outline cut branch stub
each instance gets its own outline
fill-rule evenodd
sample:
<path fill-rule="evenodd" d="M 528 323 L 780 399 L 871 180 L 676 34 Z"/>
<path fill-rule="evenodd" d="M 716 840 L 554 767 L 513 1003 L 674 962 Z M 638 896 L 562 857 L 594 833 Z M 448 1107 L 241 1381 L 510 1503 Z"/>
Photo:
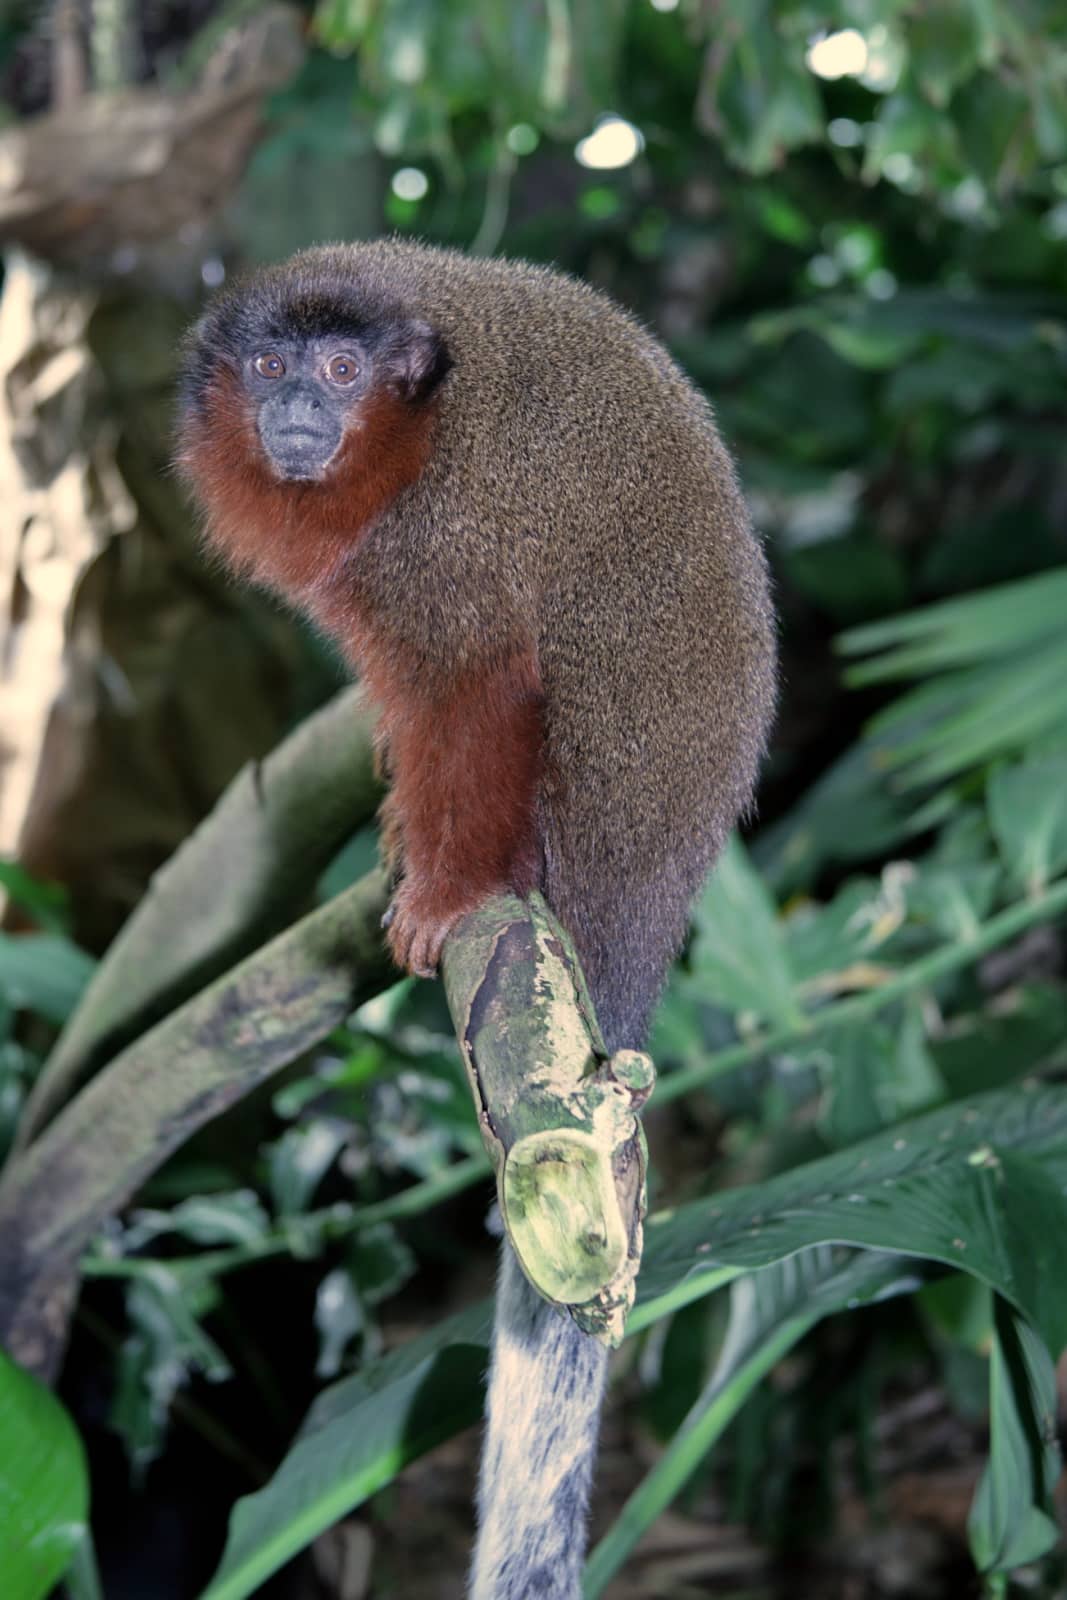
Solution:
<path fill-rule="evenodd" d="M 632 1300 L 640 1258 L 645 1207 L 645 1147 L 637 1113 L 651 1091 L 655 1076 L 650 1058 L 636 1051 L 620 1051 L 608 1059 L 572 943 L 538 894 L 526 901 L 507 896 L 495 897 L 461 923 L 446 943 L 443 969 L 446 991 L 479 1115 L 483 1140 L 496 1172 L 498 1196 L 506 1230 L 524 1273 L 542 1296 L 569 1309 L 578 1324 L 608 1344 L 618 1343 Z"/>

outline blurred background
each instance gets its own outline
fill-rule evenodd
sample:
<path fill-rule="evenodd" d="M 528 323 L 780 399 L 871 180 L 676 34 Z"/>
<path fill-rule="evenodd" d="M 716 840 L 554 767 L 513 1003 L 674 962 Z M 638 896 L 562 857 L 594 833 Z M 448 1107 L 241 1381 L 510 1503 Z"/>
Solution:
<path fill-rule="evenodd" d="M 764 1053 L 649 1117 L 653 1206 L 782 1172 L 968 1092 L 1055 1074 L 1066 1053 L 1062 908 L 1045 904 L 1067 860 L 1067 11 L 1049 0 L 328 0 L 300 6 L 229 0 L 1 0 L 0 22 L 0 882 L 8 896 L 0 958 L 0 1146 L 11 1144 L 30 1082 L 99 958 L 168 858 L 249 759 L 263 755 L 343 682 L 338 660 L 300 624 L 207 566 L 170 463 L 176 354 L 204 296 L 236 273 L 314 242 L 397 234 L 551 263 L 588 279 L 640 314 L 711 397 L 769 551 L 781 617 L 783 702 L 756 818 L 708 897 L 663 1009 L 653 1047 L 660 1070 L 693 1066 L 804 1005 L 831 1006 L 934 959 L 893 1001 L 807 1043 Z M 196 1596 L 217 1563 L 232 1501 L 267 1479 L 320 1385 L 487 1289 L 492 1267 L 481 1186 L 403 1224 L 307 1246 L 289 1224 L 337 1200 L 380 1198 L 478 1148 L 443 1005 L 433 986 L 405 984 L 170 1160 L 111 1231 L 120 1248 L 161 1257 L 273 1239 L 269 1260 L 195 1277 L 96 1273 L 82 1296 L 60 1389 L 89 1449 L 97 1552 L 107 1600 Z M 951 1597 L 982 1593 L 967 1516 L 989 1445 L 990 1294 L 957 1276 L 875 1309 L 828 1317 L 752 1396 L 608 1593 L 617 1596 Z M 280 1596 L 443 1600 L 461 1593 L 476 1438 L 468 1429 L 254 1592 Z M 693 1402 L 722 1336 L 721 1316 L 702 1300 L 620 1358 L 595 1514 L 605 1528 Z M 1000 1563 L 996 1594 L 1067 1594 L 1054 1534 Z M 319 886 L 327 896 L 372 862 L 370 829 L 351 841 Z M 968 961 L 951 954 L 1012 905 L 1024 909 Z"/>

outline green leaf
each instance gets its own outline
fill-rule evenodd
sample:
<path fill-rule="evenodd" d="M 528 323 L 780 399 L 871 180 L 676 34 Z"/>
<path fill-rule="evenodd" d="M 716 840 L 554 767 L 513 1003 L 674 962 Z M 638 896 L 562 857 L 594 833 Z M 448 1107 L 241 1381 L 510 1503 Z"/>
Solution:
<path fill-rule="evenodd" d="M 925 1026 L 920 1006 L 914 1001 L 906 1007 L 895 1028 L 877 1018 L 842 1029 L 831 1048 L 813 1052 L 817 1064 L 821 1064 L 827 1080 L 826 1097 L 819 1126 L 832 1146 L 849 1146 L 861 1138 L 946 1100 L 945 1086 L 926 1045 Z"/>
<path fill-rule="evenodd" d="M 886 1087 L 892 1083 L 896 1059 L 895 1041 L 892 1030 L 883 1021 L 874 1021 L 845 1028 L 834 1042 L 830 1053 L 822 1052 L 826 1064 L 827 1092 L 820 1118 L 820 1128 L 829 1143 L 835 1146 L 848 1146 L 884 1127 L 887 1119 L 880 1103 Z"/>
<path fill-rule="evenodd" d="M 489 1332 L 489 1308 L 484 1304 L 449 1319 L 423 1337 L 325 1391 L 313 1407 L 295 1443 L 269 1485 L 236 1503 L 222 1564 L 201 1600 L 234 1600 L 252 1593 L 267 1577 L 326 1528 L 394 1478 L 403 1466 L 474 1420 L 478 1414 Z"/>
<path fill-rule="evenodd" d="M 900 784 L 911 786 L 945 780 L 1005 754 L 1015 754 L 1042 741 L 1056 742 L 1067 739 L 1067 710 L 1060 692 L 1067 670 L 1067 639 L 1045 640 L 1013 656 L 938 677 L 902 697 L 872 722 L 867 734 L 886 766 L 904 768 Z M 914 724 L 904 738 L 899 737 L 903 723 Z"/>
<path fill-rule="evenodd" d="M 981 42 L 977 15 L 968 0 L 938 0 L 938 5 L 918 10 L 909 27 L 909 41 L 913 71 L 925 93 L 935 106 L 946 108 L 954 89 L 971 75 L 978 65 Z"/>
<path fill-rule="evenodd" d="M 744 1404 L 755 1386 L 822 1316 L 839 1309 L 914 1291 L 923 1280 L 912 1265 L 901 1258 L 863 1254 L 842 1258 L 829 1247 L 818 1247 L 736 1280 L 730 1288 L 731 1306 L 728 1328 L 715 1370 L 659 1460 L 627 1501 L 616 1521 L 589 1558 L 582 1587 L 585 1600 L 598 1596 L 653 1521 L 668 1506 Z"/>
<path fill-rule="evenodd" d="M 986 1009 L 956 1018 L 951 1033 L 932 1040 L 929 1046 L 939 1072 L 950 1087 L 949 1098 L 999 1088 L 1029 1072 L 1033 1072 L 1062 1054 L 1063 1039 L 1067 1038 L 1067 994 L 1060 985 L 1027 985 L 1015 992 L 1010 1010 L 991 1013 Z"/>
<path fill-rule="evenodd" d="M 269 1172 L 272 1199 L 278 1212 L 283 1215 L 294 1215 L 306 1210 L 319 1184 L 347 1142 L 350 1131 L 344 1122 L 321 1117 L 311 1117 L 287 1131 L 275 1142 L 270 1151 Z"/>
<path fill-rule="evenodd" d="M 4 1600 L 43 1600 L 62 1577 L 87 1533 L 88 1479 L 82 1443 L 66 1411 L 49 1391 L 0 1352 L 0 1562 Z"/>
<path fill-rule="evenodd" d="M 785 151 L 823 138 L 824 118 L 818 91 L 796 44 L 786 49 L 776 37 L 769 6 L 761 5 L 762 18 L 746 9 L 743 23 L 721 34 L 721 46 L 712 57 L 717 69 L 708 83 L 706 104 L 709 112 L 714 95 L 714 128 L 735 160 L 752 172 L 766 173 L 778 165 Z"/>
<path fill-rule="evenodd" d="M 942 940 L 956 942 L 973 937 L 985 918 L 991 913 L 1002 874 L 998 864 L 992 862 L 967 865 L 936 867 L 922 863 L 915 879 L 907 885 L 908 918 L 930 926 Z"/>
<path fill-rule="evenodd" d="M 355 1279 L 362 1297 L 369 1305 L 376 1305 L 396 1293 L 412 1276 L 416 1267 L 414 1255 L 393 1226 L 387 1222 L 362 1228 L 352 1242 L 347 1259 L 347 1264 Z"/>
<path fill-rule="evenodd" d="M 122 1241 L 123 1252 L 130 1256 L 154 1240 L 169 1235 L 175 1235 L 201 1245 L 255 1245 L 264 1239 L 269 1230 L 269 1218 L 256 1194 L 249 1189 L 211 1195 L 193 1195 L 169 1210 L 141 1208 L 135 1211 L 123 1234 Z"/>
<path fill-rule="evenodd" d="M 774 904 L 738 839 L 731 837 L 693 914 L 695 931 L 691 952 L 692 979 L 681 987 L 732 1012 L 751 1012 L 759 1018 L 787 1025 L 797 1022 L 802 1014 L 793 994 L 793 979 Z"/>
<path fill-rule="evenodd" d="M 789 911 L 783 926 L 789 960 L 796 980 L 803 986 L 817 984 L 821 987 L 830 979 L 863 960 L 878 960 L 877 950 L 884 938 L 878 923 L 886 921 L 882 884 L 875 880 L 854 878 L 849 880 L 831 901 L 822 904 L 809 900 L 801 902 Z"/>
<path fill-rule="evenodd" d="M 836 641 L 839 649 L 847 656 L 888 650 L 864 669 L 863 682 L 919 675 L 936 668 L 986 661 L 992 656 L 1016 652 L 1041 635 L 1060 636 L 1067 609 L 1067 567 L 971 595 L 956 598 L 849 630 Z"/>
<path fill-rule="evenodd" d="M 193 1368 L 202 1371 L 210 1381 L 220 1381 L 232 1373 L 224 1354 L 202 1327 L 199 1318 L 213 1310 L 220 1295 L 213 1281 L 195 1283 L 161 1265 L 154 1265 L 132 1282 L 126 1294 L 126 1309 L 131 1329 L 120 1350 L 117 1385 L 110 1418 L 113 1427 L 120 1433 L 135 1471 L 139 1472 L 161 1452 L 173 1396 Z"/>
<path fill-rule="evenodd" d="M 645 1255 L 638 1284 L 638 1305 L 671 1293 L 692 1270 L 762 1267 L 815 1243 L 834 1242 L 929 1257 L 973 1274 L 1006 1297 L 1032 1321 L 1055 1353 L 1067 1345 L 1067 1279 L 1062 1271 L 1062 1241 L 1067 1224 L 1067 1087 L 1006 1090 L 962 1101 L 897 1126 L 852 1147 L 754 1185 L 697 1201 L 647 1222 Z"/>
<path fill-rule="evenodd" d="M 0 885 L 12 902 L 21 906 L 42 930 L 56 934 L 66 934 L 69 923 L 69 898 L 67 890 L 61 885 L 36 879 L 15 861 L 0 858 Z"/>
<path fill-rule="evenodd" d="M 1051 1498 L 1062 1465 L 1056 1435 L 1057 1399 L 1055 1369 L 1049 1353 L 1026 1322 L 1000 1300 L 995 1309 L 995 1334 L 990 1366 L 990 1457 L 971 1508 L 969 1534 L 976 1565 L 983 1571 L 1004 1571 L 1034 1561 L 1059 1544 L 1060 1533 Z"/>
<path fill-rule="evenodd" d="M 811 884 L 827 863 L 859 861 L 888 852 L 907 836 L 910 827 L 909 810 L 888 788 L 881 753 L 864 741 L 845 752 L 808 788 L 784 818 L 762 830 L 752 850 L 764 878 L 781 897 Z"/>
<path fill-rule="evenodd" d="M 55 1024 L 62 1024 L 73 1012 L 94 970 L 95 961 L 65 937 L 49 933 L 16 935 L 0 933 L 0 992 L 12 1008 L 29 1010 Z"/>
<path fill-rule="evenodd" d="M 1033 760 L 999 770 L 991 777 L 986 794 L 991 827 L 1003 860 L 1017 881 L 1030 893 L 1039 892 L 1067 866 L 1067 755 Z"/>
<path fill-rule="evenodd" d="M 340 52 L 350 50 L 360 43 L 369 23 L 374 10 L 373 0 L 321 0 L 314 13 L 314 27 L 316 35 L 327 48 Z"/>

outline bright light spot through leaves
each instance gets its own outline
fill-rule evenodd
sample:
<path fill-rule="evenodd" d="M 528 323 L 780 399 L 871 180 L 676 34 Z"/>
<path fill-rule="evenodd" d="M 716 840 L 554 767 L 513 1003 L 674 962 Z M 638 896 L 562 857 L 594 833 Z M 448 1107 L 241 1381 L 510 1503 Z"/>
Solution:
<path fill-rule="evenodd" d="M 809 47 L 806 57 L 807 63 L 812 72 L 823 79 L 834 80 L 846 76 L 861 76 L 868 66 L 868 43 L 858 30 L 852 28 L 837 31 L 813 42 Z"/>
<path fill-rule="evenodd" d="M 418 201 L 424 198 L 428 191 L 429 183 L 427 176 L 421 169 L 414 167 L 402 167 L 394 174 L 391 183 L 392 192 L 400 199 L 408 201 Z"/>
<path fill-rule="evenodd" d="M 639 129 L 624 119 L 610 113 L 599 120 L 593 132 L 576 145 L 575 155 L 580 164 L 589 168 L 606 170 L 621 168 L 631 163 L 644 148 L 644 139 Z"/>

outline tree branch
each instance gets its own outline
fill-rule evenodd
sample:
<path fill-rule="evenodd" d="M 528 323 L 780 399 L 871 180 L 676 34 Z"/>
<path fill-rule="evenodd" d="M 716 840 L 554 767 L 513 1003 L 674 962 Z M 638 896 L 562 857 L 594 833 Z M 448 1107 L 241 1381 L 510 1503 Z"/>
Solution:
<path fill-rule="evenodd" d="M 543 1296 L 570 1309 L 578 1324 L 608 1344 L 619 1343 L 632 1301 L 641 1251 L 645 1193 L 646 1152 L 637 1112 L 650 1094 L 655 1077 L 649 1057 L 631 1050 L 607 1056 L 573 947 L 540 895 L 527 900 L 497 896 L 461 923 L 445 945 L 443 972 L 447 997 L 478 1112 L 483 1139 L 495 1171 L 502 1220 L 524 1273 Z"/>

